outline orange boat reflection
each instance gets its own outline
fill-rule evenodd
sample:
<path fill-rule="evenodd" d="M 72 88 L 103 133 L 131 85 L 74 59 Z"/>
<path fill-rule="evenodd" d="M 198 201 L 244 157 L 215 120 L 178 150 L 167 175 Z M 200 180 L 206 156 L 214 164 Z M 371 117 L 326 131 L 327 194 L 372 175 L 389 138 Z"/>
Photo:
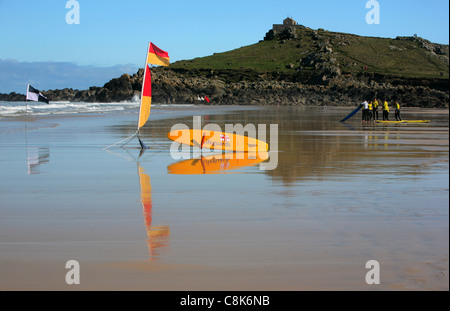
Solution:
<path fill-rule="evenodd" d="M 152 226 L 152 199 L 150 178 L 148 174 L 145 173 L 143 168 L 138 164 L 138 171 L 140 183 L 141 193 L 141 201 L 143 209 L 143 214 L 148 238 L 147 241 L 149 252 L 149 256 L 150 260 L 157 259 L 160 255 L 160 250 L 168 246 L 169 244 L 170 227 L 166 225 Z"/>
<path fill-rule="evenodd" d="M 199 158 L 200 159 L 190 159 L 181 161 L 168 166 L 168 174 L 219 174 L 229 170 L 236 170 L 244 167 L 253 166 L 268 159 L 268 152 L 259 152 L 257 153 L 221 153 Z"/>

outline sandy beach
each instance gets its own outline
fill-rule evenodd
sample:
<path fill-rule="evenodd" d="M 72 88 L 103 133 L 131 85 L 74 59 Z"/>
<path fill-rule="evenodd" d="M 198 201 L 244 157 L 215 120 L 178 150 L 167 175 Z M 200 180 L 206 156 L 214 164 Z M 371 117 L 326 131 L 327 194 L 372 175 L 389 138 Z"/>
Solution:
<path fill-rule="evenodd" d="M 183 107 L 158 107 L 152 110 L 150 120 L 141 132 L 141 138 L 151 147 L 141 155 L 136 140 L 123 148 L 103 149 L 135 133 L 137 113 L 131 112 L 10 117 L 0 118 L 0 290 L 161 290 L 168 291 L 227 290 L 278 291 L 322 290 L 392 291 L 409 290 L 441 291 L 449 289 L 449 110 L 404 108 L 403 119 L 430 119 L 429 124 L 364 125 L 358 116 L 345 123 L 339 122 L 352 108 L 226 107 L 187 106 Z M 193 116 L 200 116 L 204 124 L 278 124 L 278 161 L 276 169 L 263 171 L 259 164 L 237 167 L 207 174 L 207 167 L 194 174 L 178 174 L 169 168 L 183 160 L 173 158 L 170 153 L 171 142 L 166 136 L 174 124 L 193 125 Z M 380 285 L 371 285 L 366 283 L 366 262 L 376 260 L 380 265 Z M 65 278 L 68 270 L 65 266 L 70 259 L 80 263 L 80 285 L 68 285 Z"/>

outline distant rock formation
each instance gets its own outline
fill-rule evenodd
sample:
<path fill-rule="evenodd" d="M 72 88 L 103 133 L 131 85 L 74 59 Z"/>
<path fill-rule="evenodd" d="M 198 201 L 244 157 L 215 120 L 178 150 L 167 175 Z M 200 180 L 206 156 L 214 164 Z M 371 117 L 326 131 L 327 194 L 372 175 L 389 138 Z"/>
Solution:
<path fill-rule="evenodd" d="M 444 81 L 433 79 L 424 80 L 420 79 L 401 79 L 397 77 L 388 77 L 362 73 L 355 77 L 340 75 L 338 69 L 333 66 L 329 67 L 321 60 L 325 55 L 319 54 L 308 58 L 308 65 L 313 65 L 323 68 L 323 74 L 327 76 L 327 85 L 322 84 L 324 76 L 316 77 L 318 83 L 303 84 L 296 81 L 296 76 L 275 73 L 260 75 L 246 71 L 185 71 L 159 67 L 152 69 L 152 94 L 154 103 L 167 104 L 207 104 L 199 101 L 199 97 L 208 96 L 212 105 L 267 105 L 352 106 L 361 102 L 366 99 L 370 100 L 376 97 L 384 100 L 401 102 L 403 106 L 437 108 L 448 108 L 449 99 L 448 84 Z M 131 76 L 126 74 L 111 80 L 102 87 L 91 87 L 87 90 L 79 90 L 67 89 L 43 91 L 50 101 L 96 102 L 111 102 L 130 101 L 134 98 L 139 98 L 142 86 L 143 68 Z M 25 101 L 25 95 L 11 93 L 0 95 L 0 100 L 7 101 Z"/>
<path fill-rule="evenodd" d="M 276 40 L 272 47 L 274 58 L 272 62 L 276 61 L 276 53 L 282 53 L 289 47 L 294 50 L 295 58 L 279 65 L 276 70 L 264 71 L 241 67 L 216 69 L 200 67 L 189 67 L 193 60 L 172 66 L 152 68 L 152 95 L 154 103 L 179 104 L 207 103 L 199 100 L 206 95 L 211 100 L 209 104 L 226 105 L 304 105 L 353 106 L 365 100 L 370 100 L 376 97 L 383 100 L 401 102 L 403 106 L 418 107 L 448 108 L 449 98 L 449 78 L 436 78 L 440 71 L 434 73 L 435 78 L 408 78 L 401 74 L 393 75 L 388 74 L 390 67 L 383 68 L 376 73 L 366 70 L 365 63 L 352 55 L 358 47 L 364 51 L 367 41 L 362 42 L 354 35 L 328 32 L 322 29 L 314 30 L 301 25 L 292 19 L 287 17 L 281 25 L 274 24 L 263 40 Z M 86 90 L 63 89 L 43 91 L 50 101 L 98 102 L 112 102 L 129 101 L 139 98 L 142 87 L 143 69 L 132 75 L 125 74 L 108 82 L 101 87 L 91 87 Z M 408 49 L 412 51 L 413 56 L 419 50 L 424 60 L 431 59 L 432 67 L 439 63 L 441 68 L 448 68 L 449 58 L 449 46 L 434 43 L 416 36 L 410 37 L 398 37 L 387 42 L 379 38 L 371 38 L 372 45 L 385 44 L 384 56 L 380 51 L 369 55 L 369 59 L 385 58 Z M 25 100 L 25 96 L 19 93 L 0 94 L 0 100 L 7 101 Z M 408 52 L 401 52 L 396 61 L 401 64 Z M 415 62 L 408 60 L 412 64 L 409 76 L 414 76 Z M 258 58 L 258 54 L 254 53 L 253 57 Z M 378 62 L 379 67 L 385 62 Z M 343 53 L 349 57 L 342 58 Z M 414 42 L 413 44 L 398 41 Z"/>
<path fill-rule="evenodd" d="M 16 92 L 12 92 L 8 94 L 6 94 L 0 93 L 0 101 L 24 101 L 26 100 L 26 96 L 22 94 L 14 93 Z"/>

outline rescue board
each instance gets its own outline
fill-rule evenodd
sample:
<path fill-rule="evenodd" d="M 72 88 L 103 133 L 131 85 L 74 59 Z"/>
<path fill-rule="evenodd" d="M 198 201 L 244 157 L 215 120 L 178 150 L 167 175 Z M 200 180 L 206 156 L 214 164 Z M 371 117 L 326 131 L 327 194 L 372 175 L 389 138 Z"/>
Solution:
<path fill-rule="evenodd" d="M 428 123 L 432 121 L 428 120 L 410 120 L 394 121 L 390 121 L 376 120 L 377 123 L 383 123 L 387 124 L 392 123 L 390 124 L 407 123 Z"/>
<path fill-rule="evenodd" d="M 360 105 L 355 109 L 348 115 L 339 122 L 343 122 L 349 119 L 355 115 L 362 107 L 362 105 Z"/>
<path fill-rule="evenodd" d="M 180 130 L 175 130 L 168 133 L 168 138 L 176 142 L 200 148 L 240 152 L 263 152 L 268 151 L 268 144 L 260 140 L 242 135 L 223 132 L 212 131 L 192 129 L 182 129 Z"/>
<path fill-rule="evenodd" d="M 217 154 L 196 159 L 191 159 L 185 160 L 169 165 L 167 169 L 169 174 L 197 175 L 198 174 L 217 174 L 224 173 L 229 170 L 235 170 L 249 166 L 253 166 L 268 159 L 268 152 L 259 152 L 257 153 L 239 153 L 241 154 L 231 153 Z"/>

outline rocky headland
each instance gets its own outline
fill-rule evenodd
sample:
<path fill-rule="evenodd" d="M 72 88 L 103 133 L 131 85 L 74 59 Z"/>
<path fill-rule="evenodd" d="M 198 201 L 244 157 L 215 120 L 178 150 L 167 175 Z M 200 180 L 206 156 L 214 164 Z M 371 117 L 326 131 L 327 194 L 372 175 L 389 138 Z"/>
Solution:
<path fill-rule="evenodd" d="M 296 28 L 287 27 L 276 33 L 269 31 L 264 39 L 252 47 L 261 55 L 272 54 L 265 60 L 262 55 L 259 64 L 266 64 L 267 68 L 257 68 L 240 60 L 245 49 L 223 53 L 204 58 L 178 62 L 166 67 L 152 68 L 152 90 L 153 102 L 163 104 L 183 104 L 208 103 L 201 100 L 205 95 L 211 100 L 209 104 L 220 105 L 268 105 L 353 106 L 365 100 L 376 98 L 384 100 L 401 102 L 404 107 L 448 108 L 449 98 L 449 81 L 448 77 L 449 51 L 448 45 L 435 44 L 420 37 L 398 37 L 394 39 L 385 39 L 375 38 L 371 41 L 367 38 L 296 26 Z M 86 90 L 63 89 L 42 91 L 51 101 L 96 102 L 109 102 L 128 101 L 139 98 L 142 86 L 143 68 L 131 76 L 127 74 L 111 80 L 101 87 L 91 87 Z M 416 75 L 414 66 L 400 65 L 408 62 L 404 55 L 411 55 L 410 63 L 417 62 L 417 56 L 429 60 L 434 71 L 418 68 Z M 384 44 L 385 48 L 367 55 L 355 57 L 363 46 L 372 44 L 375 39 L 380 46 Z M 0 100 L 9 101 L 25 100 L 24 95 L 13 93 L 0 95 Z M 284 49 L 283 54 L 292 53 L 291 59 L 278 59 L 276 55 Z M 397 64 L 386 64 L 386 68 L 381 67 L 386 61 L 383 57 L 390 60 L 398 58 Z M 397 72 L 392 70 L 393 65 L 399 68 Z"/>

